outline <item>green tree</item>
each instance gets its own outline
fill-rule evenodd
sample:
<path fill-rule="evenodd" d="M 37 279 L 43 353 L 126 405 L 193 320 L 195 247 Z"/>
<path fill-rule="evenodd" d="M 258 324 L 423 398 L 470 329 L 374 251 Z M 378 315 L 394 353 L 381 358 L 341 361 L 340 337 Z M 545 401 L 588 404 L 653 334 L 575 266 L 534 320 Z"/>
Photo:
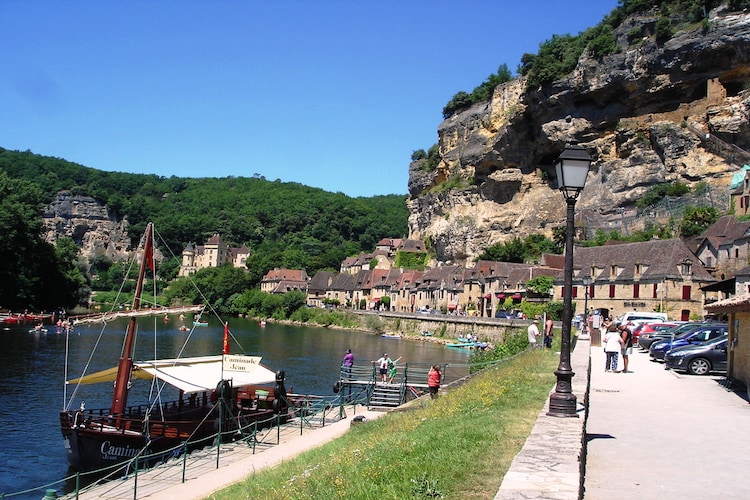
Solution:
<path fill-rule="evenodd" d="M 498 243 L 489 247 L 482 252 L 478 258 L 478 260 L 486 260 L 504 262 L 509 262 L 524 263 L 526 256 L 526 250 L 525 246 L 520 238 L 516 237 L 508 242 Z"/>
<path fill-rule="evenodd" d="M 554 284 L 554 278 L 547 276 L 538 276 L 527 281 L 526 286 L 527 290 L 539 295 L 548 295 Z"/>
<path fill-rule="evenodd" d="M 680 229 L 680 236 L 684 238 L 698 235 L 718 220 L 719 216 L 718 211 L 712 207 L 687 207 L 684 213 Z"/>

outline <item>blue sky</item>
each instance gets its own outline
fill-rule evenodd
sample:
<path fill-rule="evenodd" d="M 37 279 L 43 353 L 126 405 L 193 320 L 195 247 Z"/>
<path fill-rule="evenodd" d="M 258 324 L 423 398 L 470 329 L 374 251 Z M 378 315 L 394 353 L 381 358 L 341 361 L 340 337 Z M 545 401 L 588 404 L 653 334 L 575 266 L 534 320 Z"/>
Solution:
<path fill-rule="evenodd" d="M 444 106 L 457 91 L 471 91 L 504 63 L 514 72 L 524 52 L 536 53 L 540 43 L 555 34 L 576 33 L 596 24 L 617 5 L 617 0 L 448 1 L 444 0 L 385 1 L 332 0 L 220 1 L 66 1 L 0 0 L 0 147 L 57 157 L 101 170 L 188 177 L 263 176 L 267 179 L 295 182 L 353 196 L 406 193 L 411 153 L 435 144 Z"/>

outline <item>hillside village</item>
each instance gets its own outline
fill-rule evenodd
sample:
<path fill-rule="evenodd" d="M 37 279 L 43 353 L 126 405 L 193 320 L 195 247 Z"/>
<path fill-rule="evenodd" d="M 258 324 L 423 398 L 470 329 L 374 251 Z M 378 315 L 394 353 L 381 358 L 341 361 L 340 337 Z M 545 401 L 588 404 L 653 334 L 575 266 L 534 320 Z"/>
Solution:
<path fill-rule="evenodd" d="M 563 255 L 545 254 L 538 265 L 480 260 L 471 266 L 442 264 L 423 270 L 399 268 L 395 266 L 397 252 L 425 253 L 424 245 L 418 240 L 383 238 L 372 253 L 361 253 L 342 262 L 339 272 L 321 271 L 311 277 L 303 270 L 273 268 L 264 277 L 260 286 L 263 292 L 281 294 L 296 290 L 306 292 L 311 307 L 339 306 L 349 308 L 403 312 L 426 312 L 493 317 L 500 311 L 514 309 L 523 301 L 539 302 L 562 300 Z M 614 243 L 599 247 L 575 247 L 573 295 L 580 313 L 584 302 L 591 308 L 616 316 L 630 310 L 665 311 L 671 319 L 684 320 L 705 317 L 705 305 L 738 293 L 750 292 L 750 223 L 725 215 L 700 235 L 689 240 L 671 239 L 632 243 Z M 185 249 L 179 275 L 185 276 L 204 268 L 230 263 L 235 267 L 243 267 L 249 252 L 245 247 L 229 248 L 218 234 L 214 234 L 204 245 L 189 244 Z M 538 295 L 527 289 L 527 281 L 540 276 L 552 277 L 554 285 L 549 295 Z M 734 194 L 740 197 L 747 196 L 749 181 Z"/>

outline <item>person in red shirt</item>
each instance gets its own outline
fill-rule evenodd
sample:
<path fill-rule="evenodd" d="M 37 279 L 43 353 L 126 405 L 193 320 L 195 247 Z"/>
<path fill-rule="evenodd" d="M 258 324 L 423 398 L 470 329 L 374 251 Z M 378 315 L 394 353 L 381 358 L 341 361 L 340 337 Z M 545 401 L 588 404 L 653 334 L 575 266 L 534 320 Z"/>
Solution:
<path fill-rule="evenodd" d="M 440 387 L 442 375 L 440 369 L 439 365 L 433 365 L 428 374 L 428 388 L 431 398 L 436 398 Z"/>

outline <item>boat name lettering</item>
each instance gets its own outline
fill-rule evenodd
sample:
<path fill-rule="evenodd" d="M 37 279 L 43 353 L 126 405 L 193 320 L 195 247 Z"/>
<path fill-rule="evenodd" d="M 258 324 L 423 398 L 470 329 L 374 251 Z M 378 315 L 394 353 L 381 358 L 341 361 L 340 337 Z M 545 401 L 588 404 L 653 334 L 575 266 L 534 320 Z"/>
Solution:
<path fill-rule="evenodd" d="M 238 371 L 242 372 L 251 370 L 253 366 L 258 364 L 258 357 L 234 356 L 225 356 L 224 361 L 224 371 Z"/>
<path fill-rule="evenodd" d="M 102 443 L 100 451 L 104 460 L 117 460 L 123 458 L 133 458 L 139 453 L 139 449 L 128 446 L 123 447 L 113 446 L 109 440 Z"/>

